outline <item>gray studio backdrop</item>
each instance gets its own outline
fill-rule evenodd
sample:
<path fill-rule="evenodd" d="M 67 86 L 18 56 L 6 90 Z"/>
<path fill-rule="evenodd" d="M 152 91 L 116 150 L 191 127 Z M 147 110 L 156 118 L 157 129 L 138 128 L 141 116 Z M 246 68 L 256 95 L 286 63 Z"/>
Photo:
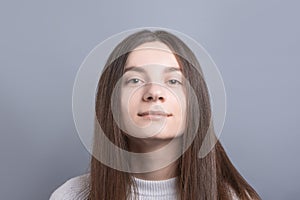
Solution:
<path fill-rule="evenodd" d="M 89 154 L 81 143 L 74 126 L 72 115 L 72 89 L 77 70 L 85 57 L 97 44 L 112 35 L 128 29 L 145 26 L 155 26 L 174 29 L 189 35 L 203 45 L 218 66 L 225 84 L 227 95 L 227 114 L 221 140 L 232 161 L 241 173 L 264 199 L 281 200 L 299 200 L 300 192 L 299 188 L 300 168 L 298 143 L 300 138 L 299 129 L 300 73 L 299 48 L 300 42 L 299 11 L 300 4 L 295 1 L 248 1 L 244 0 L 196 1 L 189 2 L 165 0 L 139 1 L 135 0 L 127 1 L 31 1 L 1 1 L 0 12 L 1 29 L 0 64 L 0 131 L 1 135 L 0 146 L 0 198 L 13 200 L 22 199 L 48 199 L 53 190 L 70 178 L 87 172 L 89 165 Z"/>

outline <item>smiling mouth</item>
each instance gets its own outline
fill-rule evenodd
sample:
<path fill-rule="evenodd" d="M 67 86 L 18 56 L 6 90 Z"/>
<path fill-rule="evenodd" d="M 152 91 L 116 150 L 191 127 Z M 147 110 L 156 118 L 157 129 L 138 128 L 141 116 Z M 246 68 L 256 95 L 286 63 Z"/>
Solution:
<path fill-rule="evenodd" d="M 160 111 L 145 111 L 147 112 L 139 113 L 138 112 L 138 116 L 143 117 L 151 116 L 164 117 L 169 117 L 173 115 L 171 114 L 170 114 Z"/>

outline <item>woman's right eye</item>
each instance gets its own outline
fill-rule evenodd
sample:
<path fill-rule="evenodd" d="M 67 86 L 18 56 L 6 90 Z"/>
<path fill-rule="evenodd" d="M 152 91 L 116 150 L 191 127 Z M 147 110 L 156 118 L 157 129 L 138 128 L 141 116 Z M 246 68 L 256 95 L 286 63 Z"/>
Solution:
<path fill-rule="evenodd" d="M 139 79 L 137 78 L 134 78 L 130 79 L 125 83 L 130 84 L 128 83 L 133 84 L 137 84 L 143 82 Z"/>

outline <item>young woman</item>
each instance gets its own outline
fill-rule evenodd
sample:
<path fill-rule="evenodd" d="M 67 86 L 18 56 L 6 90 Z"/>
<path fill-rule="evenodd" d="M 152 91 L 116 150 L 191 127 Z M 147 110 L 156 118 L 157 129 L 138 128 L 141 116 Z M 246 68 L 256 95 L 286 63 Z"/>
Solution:
<path fill-rule="evenodd" d="M 126 199 L 163 199 L 202 200 L 261 199 L 255 191 L 238 172 L 228 158 L 220 142 L 216 140 L 212 124 L 212 115 L 208 90 L 198 61 L 193 53 L 186 44 L 173 34 L 165 31 L 151 31 L 145 30 L 130 35 L 117 45 L 109 57 L 98 84 L 96 99 L 95 134 L 90 173 L 69 180 L 52 194 L 51 199 L 90 199 L 95 200 Z M 198 158 L 198 152 L 207 134 L 210 135 L 208 144 L 213 145 L 211 151 L 203 158 Z M 102 132 L 117 148 L 111 150 L 101 136 Z M 103 158 L 110 160 L 112 165 L 117 163 L 119 167 L 115 168 L 101 162 Z M 121 150 L 132 153 L 125 157 Z M 142 155 L 138 160 L 135 156 L 136 154 Z"/>

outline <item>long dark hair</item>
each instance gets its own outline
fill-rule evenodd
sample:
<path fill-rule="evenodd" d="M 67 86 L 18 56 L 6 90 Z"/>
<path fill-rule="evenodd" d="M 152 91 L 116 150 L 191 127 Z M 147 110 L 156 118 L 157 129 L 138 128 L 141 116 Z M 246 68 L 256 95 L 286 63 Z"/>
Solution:
<path fill-rule="evenodd" d="M 195 127 L 196 122 L 198 129 L 191 144 L 178 160 L 178 170 L 177 189 L 179 199 L 186 200 L 192 200 L 199 199 L 212 200 L 221 199 L 228 200 L 232 198 L 234 192 L 239 199 L 261 199 L 255 191 L 238 172 L 230 161 L 219 141 L 217 141 L 210 152 L 203 158 L 198 157 L 199 150 L 206 134 L 211 134 L 211 143 L 215 138 L 213 127 L 210 126 L 211 122 L 211 109 L 209 95 L 207 87 L 204 78 L 201 73 L 200 65 L 193 53 L 185 43 L 176 36 L 166 31 L 154 31 L 144 30 L 135 33 L 129 36 L 116 46 L 108 59 L 98 84 L 95 109 L 96 113 L 95 120 L 95 130 L 93 151 L 93 155 L 99 153 L 104 154 L 122 162 L 122 158 L 118 157 L 118 152 L 109 152 L 99 140 L 99 128 L 98 123 L 109 140 L 122 149 L 128 150 L 128 139 L 118 126 L 114 120 L 111 108 L 111 100 L 112 92 L 118 81 L 122 76 L 124 72 L 124 66 L 130 52 L 143 43 L 158 41 L 163 43 L 171 49 L 176 58 L 178 63 L 182 69 L 183 74 L 195 92 L 199 106 L 200 117 L 198 121 L 193 121 L 193 105 L 187 103 L 187 122 L 185 135 L 194 134 L 188 127 Z M 90 188 L 89 199 L 96 200 L 105 200 L 109 199 L 124 200 L 129 197 L 131 190 L 131 186 L 136 189 L 136 185 L 130 173 L 117 170 L 109 167 L 101 163 L 96 157 L 92 156 L 91 160 L 90 183 Z M 186 145 L 184 139 L 182 145 Z"/>

